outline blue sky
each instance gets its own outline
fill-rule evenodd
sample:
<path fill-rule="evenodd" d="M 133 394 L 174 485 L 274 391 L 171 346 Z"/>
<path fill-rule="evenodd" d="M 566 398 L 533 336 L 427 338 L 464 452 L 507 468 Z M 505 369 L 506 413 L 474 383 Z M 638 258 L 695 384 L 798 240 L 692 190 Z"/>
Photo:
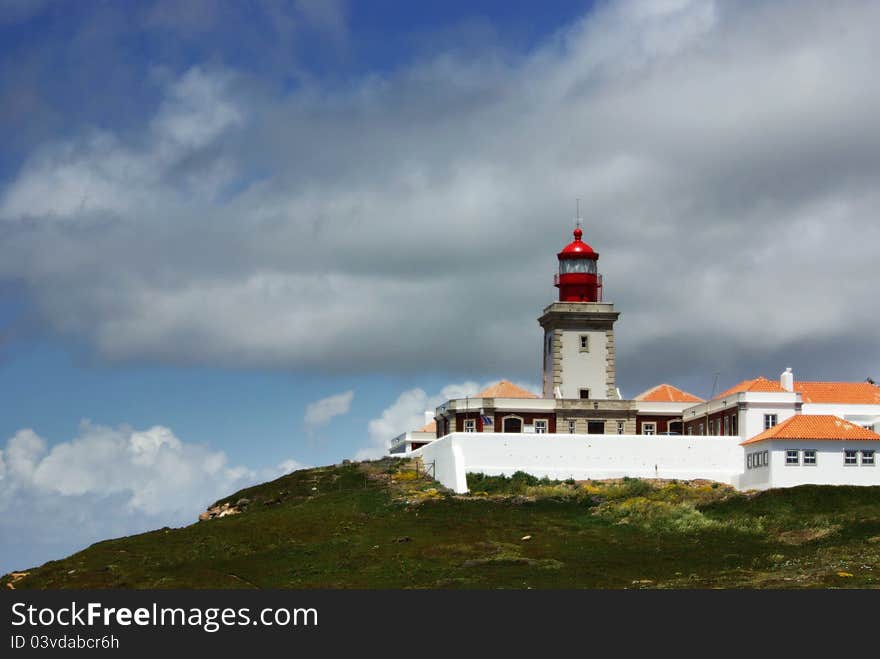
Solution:
<path fill-rule="evenodd" d="M 539 382 L 540 333 L 535 319 L 554 296 L 555 253 L 568 241 L 579 196 L 587 239 L 601 255 L 607 297 L 622 313 L 617 335 L 619 383 L 626 397 L 665 381 L 708 396 L 717 372 L 720 387 L 792 366 L 801 379 L 880 378 L 876 291 L 880 87 L 873 70 L 880 11 L 872 2 L 657 0 L 591 2 L 192 1 L 123 3 L 41 1 L 0 3 L 0 484 L 0 571 L 41 563 L 104 537 L 192 521 L 206 504 L 238 487 L 294 468 L 380 454 L 383 442 L 419 422 L 424 409 L 503 377 L 533 387 Z"/>

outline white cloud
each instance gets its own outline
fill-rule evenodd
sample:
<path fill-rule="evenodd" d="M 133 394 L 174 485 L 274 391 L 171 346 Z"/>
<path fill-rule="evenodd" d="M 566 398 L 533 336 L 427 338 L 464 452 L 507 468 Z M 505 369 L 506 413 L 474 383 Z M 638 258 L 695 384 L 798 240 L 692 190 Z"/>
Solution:
<path fill-rule="evenodd" d="M 400 69 L 326 87 L 310 79 L 281 94 L 244 73 L 197 68 L 165 85 L 165 101 L 138 134 L 99 131 L 37 148 L 0 196 L 0 279 L 24 283 L 35 312 L 51 330 L 83 340 L 105 359 L 336 371 L 443 371 L 476 377 L 490 369 L 522 378 L 535 377 L 540 334 L 534 319 L 553 296 L 554 255 L 567 239 L 574 197 L 580 197 L 587 238 L 601 254 L 607 296 L 623 312 L 617 338 L 621 387 L 637 391 L 680 374 L 730 369 L 749 375 L 797 352 L 839 370 L 814 375 L 861 378 L 861 364 L 876 356 L 876 311 L 862 301 L 874 298 L 880 166 L 880 89 L 872 62 L 877 61 L 880 4 L 810 0 L 751 3 L 670 0 L 606 3 L 527 54 L 440 51 Z M 836 336 L 847 350 L 827 350 Z"/>
<path fill-rule="evenodd" d="M 307 429 L 311 431 L 319 427 L 327 425 L 334 417 L 344 415 L 348 413 L 354 396 L 354 391 L 350 390 L 338 394 L 327 397 L 311 403 L 307 405 L 304 418 L 304 422 Z"/>
<path fill-rule="evenodd" d="M 157 426 L 140 431 L 127 427 L 110 428 L 83 421 L 75 439 L 50 446 L 30 428 L 21 430 L 8 440 L 0 456 L 0 571 L 31 566 L 52 558 L 58 558 L 97 540 L 144 531 L 166 525 L 172 526 L 193 523 L 201 511 L 214 500 L 254 483 L 272 479 L 303 466 L 294 460 L 286 460 L 274 468 L 259 470 L 229 465 L 224 452 L 180 440 L 167 427 Z"/>

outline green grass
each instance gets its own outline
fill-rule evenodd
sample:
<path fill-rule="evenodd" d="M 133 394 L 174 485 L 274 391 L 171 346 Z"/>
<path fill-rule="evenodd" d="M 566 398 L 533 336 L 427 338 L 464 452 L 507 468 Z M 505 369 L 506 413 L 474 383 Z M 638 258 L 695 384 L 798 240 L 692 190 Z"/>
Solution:
<path fill-rule="evenodd" d="M 67 558 L 0 579 L 2 587 L 29 588 L 673 588 L 750 587 L 760 588 L 873 587 L 880 585 L 880 488 L 807 486 L 761 493 L 740 493 L 722 485 L 705 482 L 664 482 L 633 479 L 583 483 L 547 481 L 519 473 L 510 478 L 469 474 L 470 495 L 457 497 L 415 471 L 412 463 L 387 460 L 300 471 L 229 496 L 218 504 L 250 500 L 240 514 L 98 543 Z"/>

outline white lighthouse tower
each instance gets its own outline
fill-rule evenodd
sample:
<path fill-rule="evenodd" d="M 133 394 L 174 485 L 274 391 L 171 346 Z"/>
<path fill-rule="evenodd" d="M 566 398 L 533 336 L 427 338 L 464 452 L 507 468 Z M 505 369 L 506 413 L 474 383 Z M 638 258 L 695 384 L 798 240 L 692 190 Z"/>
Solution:
<path fill-rule="evenodd" d="M 602 302 L 602 279 L 597 267 L 599 255 L 586 243 L 582 241 L 582 231 L 579 226 L 574 231 L 574 240 L 558 253 L 559 269 L 554 278 L 554 284 L 559 290 L 559 300 L 545 308 L 538 322 L 544 330 L 543 359 L 543 394 L 544 398 L 573 399 L 616 400 L 620 398 L 615 380 L 614 324 L 619 316 L 611 303 Z"/>

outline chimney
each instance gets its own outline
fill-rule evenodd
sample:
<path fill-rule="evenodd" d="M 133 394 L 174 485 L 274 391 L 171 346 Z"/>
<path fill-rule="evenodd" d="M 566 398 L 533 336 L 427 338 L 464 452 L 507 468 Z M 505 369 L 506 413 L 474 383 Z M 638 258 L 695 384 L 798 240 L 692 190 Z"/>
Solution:
<path fill-rule="evenodd" d="M 792 392 L 794 391 L 794 378 L 792 368 L 788 367 L 780 376 L 780 385 L 785 391 Z"/>

